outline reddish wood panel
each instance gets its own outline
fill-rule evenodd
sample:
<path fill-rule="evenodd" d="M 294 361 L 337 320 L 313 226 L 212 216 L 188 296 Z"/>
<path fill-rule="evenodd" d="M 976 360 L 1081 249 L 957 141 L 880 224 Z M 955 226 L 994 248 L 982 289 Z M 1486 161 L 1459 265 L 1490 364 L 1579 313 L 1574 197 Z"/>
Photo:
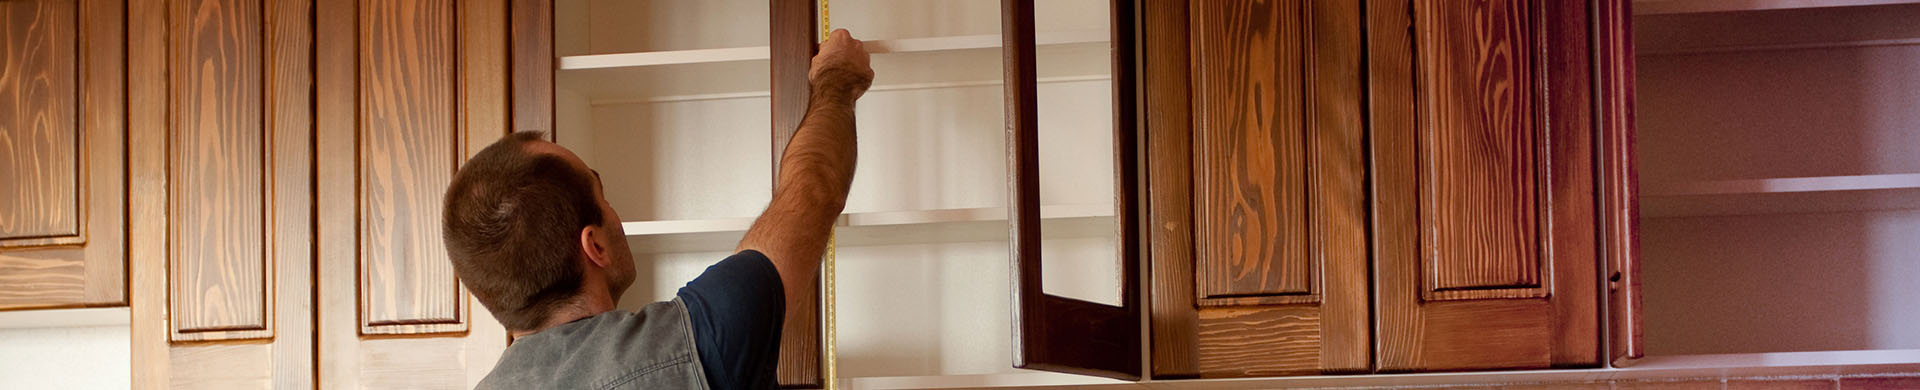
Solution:
<path fill-rule="evenodd" d="M 1631 1 L 1625 0 L 1599 0 L 1595 20 L 1599 111 L 1597 115 L 1600 128 L 1603 249 L 1607 266 L 1610 318 L 1611 361 L 1618 368 L 1644 356 L 1640 311 L 1639 278 L 1637 171 L 1635 167 L 1634 94 L 1634 59 Z"/>
<path fill-rule="evenodd" d="M 262 5 L 255 1 L 185 0 L 169 4 L 168 79 L 169 122 L 168 161 L 168 237 L 169 304 L 173 338 L 181 340 L 270 337 L 268 318 L 270 305 L 266 243 L 268 165 L 273 163 L 265 147 L 268 141 L 264 122 Z"/>
<path fill-rule="evenodd" d="M 1417 1 L 1414 7 L 1418 127 L 1421 242 L 1428 292 L 1530 288 L 1540 286 L 1541 260 L 1538 247 L 1539 165 L 1540 92 L 1530 6 L 1523 0 L 1499 0 L 1475 2 Z M 1429 299 L 1447 299 L 1437 293 Z"/>
<path fill-rule="evenodd" d="M 1844 390 L 1887 390 L 1920 388 L 1920 377 L 1914 376 L 1906 377 L 1875 377 L 1843 378 L 1839 380 L 1839 389 Z"/>
<path fill-rule="evenodd" d="M 1195 205 L 1196 289 L 1201 299 L 1214 298 L 1315 294 L 1311 258 L 1307 255 L 1305 75 L 1304 7 L 1300 0 L 1281 0 L 1266 2 L 1193 1 L 1191 43 Z"/>
<path fill-rule="evenodd" d="M 1833 390 L 1838 389 L 1838 381 L 1833 379 L 1780 380 L 1736 380 L 1725 381 L 1725 390 Z"/>
<path fill-rule="evenodd" d="M 1307 306 L 1273 307 L 1255 307 L 1202 308 L 1198 313 L 1197 340 L 1197 360 L 1200 377 L 1245 377 L 1313 374 L 1321 371 L 1323 354 L 1320 346 L 1324 343 L 1319 308 Z"/>
<path fill-rule="evenodd" d="M 1154 257 L 1153 358 L 1156 377 L 1232 377 L 1365 372 L 1372 367 L 1368 274 L 1361 10 L 1358 4 L 1339 0 L 1267 3 L 1193 2 L 1188 15 L 1154 16 L 1175 4 L 1148 2 L 1147 59 L 1149 178 Z M 1290 230 L 1258 238 L 1226 236 L 1255 218 L 1290 218 Z M 1261 256 L 1209 263 L 1207 257 L 1235 258 L 1248 246 L 1276 248 L 1291 240 L 1297 253 L 1287 256 Z M 1270 173 L 1265 182 L 1291 181 L 1288 186 L 1252 186 L 1236 172 L 1252 169 Z M 1185 115 L 1191 108 L 1192 122 L 1173 122 L 1166 118 Z M 1256 151 L 1260 153 L 1210 154 L 1210 150 Z M 1231 139 L 1249 133 L 1261 134 L 1259 140 Z M 1196 197 L 1184 197 L 1189 176 Z M 1251 190 L 1271 197 L 1239 197 Z M 1270 198 L 1281 198 L 1298 203 L 1276 204 Z M 1211 202 L 1207 199 L 1232 199 L 1240 203 Z M 1164 294 L 1198 291 L 1169 298 Z M 1180 149 L 1192 144 L 1191 155 Z"/>
<path fill-rule="evenodd" d="M 358 137 L 359 283 L 362 334 L 409 334 L 463 331 L 467 328 L 465 294 L 454 275 L 440 236 L 441 194 L 466 153 L 458 123 L 458 53 L 454 31 L 455 8 L 452 0 L 365 0 L 359 6 L 359 52 Z"/>
<path fill-rule="evenodd" d="M 810 95 L 807 74 L 816 48 L 818 3 L 814 1 L 769 0 L 770 59 L 770 98 L 772 106 L 771 130 L 773 186 L 777 188 L 781 157 L 805 115 Z M 814 288 L 815 294 L 805 297 L 789 297 L 784 321 L 777 372 L 778 382 L 785 388 L 825 388 L 822 357 L 820 289 Z"/>
<path fill-rule="evenodd" d="M 553 39 L 553 0 L 516 0 L 510 2 L 510 40 L 512 100 L 511 110 L 513 131 L 548 131 L 550 137 L 554 137 L 554 75 L 555 61 Z M 473 5 L 462 4 L 462 8 L 473 8 Z"/>
<path fill-rule="evenodd" d="M 108 0 L 24 1 L 0 2 L 0 55 L 0 118 L 0 310 L 125 305 L 127 282 L 126 229 L 128 197 L 126 118 L 126 56 L 124 12 L 127 4 Z"/>
<path fill-rule="evenodd" d="M 80 171 L 78 99 L 78 3 L 73 1 L 38 0 L 0 2 L 0 55 L 7 60 L 0 63 L 0 248 L 29 244 L 19 240 L 76 237 L 80 234 L 81 204 L 79 194 Z"/>
<path fill-rule="evenodd" d="M 1508 368 L 1589 367 L 1599 363 L 1597 222 L 1594 189 L 1587 8 L 1574 2 L 1512 2 L 1505 11 L 1476 8 L 1487 4 L 1418 0 L 1375 0 L 1368 3 L 1369 82 L 1374 188 L 1373 204 L 1378 370 L 1388 372 Z M 1519 237 L 1477 242 L 1471 257 L 1448 262 L 1445 239 L 1431 236 L 1482 228 L 1429 219 L 1473 209 L 1466 200 L 1435 197 L 1437 183 L 1492 185 L 1485 177 L 1497 174 L 1531 177 L 1532 184 L 1482 188 L 1482 198 L 1532 199 L 1533 227 L 1508 233 Z M 1466 163 L 1440 170 L 1427 163 L 1439 147 L 1494 152 L 1495 135 L 1523 131 L 1510 129 L 1493 132 L 1482 122 L 1434 119 L 1474 110 L 1436 111 L 1437 99 L 1460 105 L 1529 101 L 1537 119 L 1528 129 L 1530 161 L 1525 164 Z M 1496 16 L 1502 12 L 1524 15 L 1524 20 L 1505 24 L 1524 26 L 1525 43 L 1505 43 L 1509 51 L 1535 57 L 1528 87 L 1467 88 L 1459 72 L 1491 72 L 1481 68 L 1421 64 L 1434 59 L 1475 59 L 1495 44 L 1442 43 L 1429 41 L 1467 38 L 1512 42 L 1522 39 L 1483 24 L 1501 18 L 1445 16 L 1451 14 Z M 1525 287 L 1527 273 L 1537 274 L 1537 287 Z M 1431 139 L 1443 135 L 1454 138 L 1452 146 Z M 1477 150 L 1464 147 L 1468 141 L 1483 142 Z M 1438 287 L 1460 288 L 1477 284 L 1473 289 L 1449 291 Z M 1436 87 L 1429 84 L 1455 82 L 1454 87 Z M 1455 126 L 1457 130 L 1435 130 L 1432 126 Z M 1538 173 L 1511 173 L 1520 168 Z"/>
<path fill-rule="evenodd" d="M 1198 364 L 1198 321 L 1196 307 L 1193 234 L 1190 96 L 1188 4 L 1187 0 L 1148 0 L 1142 2 L 1143 32 L 1142 67 L 1146 141 L 1147 184 L 1150 294 L 1149 310 L 1152 375 L 1156 378 L 1192 378 L 1200 375 Z"/>

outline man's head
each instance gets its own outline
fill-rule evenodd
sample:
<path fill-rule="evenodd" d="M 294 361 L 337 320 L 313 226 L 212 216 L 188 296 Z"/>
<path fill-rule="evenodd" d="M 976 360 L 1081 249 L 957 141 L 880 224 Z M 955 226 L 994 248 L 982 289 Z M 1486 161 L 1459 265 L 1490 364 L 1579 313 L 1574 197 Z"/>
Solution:
<path fill-rule="evenodd" d="M 443 216 L 443 236 L 457 276 L 509 331 L 536 331 L 558 310 L 581 303 L 587 295 L 603 293 L 616 300 L 635 278 L 634 266 L 617 215 L 604 199 L 598 175 L 567 149 L 543 140 L 544 132 L 518 132 L 510 135 L 482 150 L 459 169 L 446 192 Z M 604 286 L 605 291 L 591 291 L 587 286 Z"/>

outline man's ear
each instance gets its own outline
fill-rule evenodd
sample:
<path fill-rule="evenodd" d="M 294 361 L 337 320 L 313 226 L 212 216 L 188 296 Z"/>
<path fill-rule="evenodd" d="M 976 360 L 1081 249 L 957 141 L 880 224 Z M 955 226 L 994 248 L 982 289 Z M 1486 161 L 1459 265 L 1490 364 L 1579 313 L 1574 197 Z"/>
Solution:
<path fill-rule="evenodd" d="M 579 246 L 589 261 L 598 266 L 604 268 L 611 266 L 612 259 L 609 252 L 609 247 L 600 241 L 607 232 L 599 226 L 589 225 L 581 229 L 579 239 Z"/>

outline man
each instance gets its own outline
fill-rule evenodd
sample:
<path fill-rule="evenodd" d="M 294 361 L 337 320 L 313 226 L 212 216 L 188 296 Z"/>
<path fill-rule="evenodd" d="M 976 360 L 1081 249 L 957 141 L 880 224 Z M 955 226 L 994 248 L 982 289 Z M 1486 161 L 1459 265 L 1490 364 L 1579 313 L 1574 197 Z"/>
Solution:
<path fill-rule="evenodd" d="M 812 60 L 809 78 L 811 93 L 808 111 L 780 162 L 779 184 L 769 206 L 750 228 L 733 255 L 714 265 L 682 289 L 672 301 L 654 303 L 635 313 L 613 309 L 636 275 L 618 214 L 607 204 L 597 173 L 572 153 L 533 132 L 515 133 L 477 153 L 455 176 L 446 194 L 443 234 L 457 275 L 515 338 L 492 372 L 479 383 L 482 389 L 588 388 L 593 389 L 663 388 L 773 389 L 781 327 L 788 301 L 809 297 L 833 221 L 843 209 L 855 167 L 854 103 L 870 85 L 873 76 L 863 44 L 837 29 Z"/>

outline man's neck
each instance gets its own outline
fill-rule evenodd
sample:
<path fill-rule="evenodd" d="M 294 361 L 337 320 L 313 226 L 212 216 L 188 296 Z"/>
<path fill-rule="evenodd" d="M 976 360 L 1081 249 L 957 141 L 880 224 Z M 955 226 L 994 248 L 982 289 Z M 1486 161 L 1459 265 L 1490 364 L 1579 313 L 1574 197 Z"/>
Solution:
<path fill-rule="evenodd" d="M 535 329 L 531 330 L 511 332 L 511 337 L 516 338 L 524 337 L 547 329 L 611 311 L 615 308 L 615 303 L 603 284 L 590 282 L 582 288 L 582 294 L 572 302 L 559 308 L 548 316 L 547 320 Z"/>

